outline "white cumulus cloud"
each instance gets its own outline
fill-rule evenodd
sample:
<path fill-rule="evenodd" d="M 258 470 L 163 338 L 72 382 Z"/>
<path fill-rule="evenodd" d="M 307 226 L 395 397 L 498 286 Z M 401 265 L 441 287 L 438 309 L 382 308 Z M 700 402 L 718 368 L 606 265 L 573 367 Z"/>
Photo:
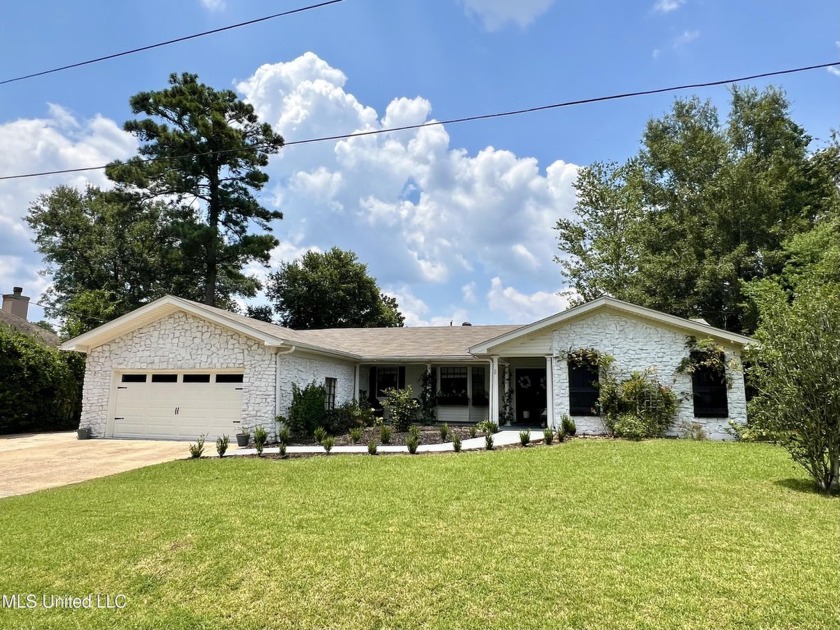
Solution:
<path fill-rule="evenodd" d="M 522 324 L 526 324 L 564 310 L 569 307 L 569 297 L 561 295 L 557 292 L 539 291 L 528 294 L 522 292 L 511 286 L 505 286 L 500 277 L 494 277 L 491 282 L 488 298 L 490 309 L 504 316 L 509 322 Z"/>
<path fill-rule="evenodd" d="M 686 3 L 686 0 L 657 0 L 653 7 L 653 11 L 661 13 L 667 13 L 672 12 L 678 9 Z"/>

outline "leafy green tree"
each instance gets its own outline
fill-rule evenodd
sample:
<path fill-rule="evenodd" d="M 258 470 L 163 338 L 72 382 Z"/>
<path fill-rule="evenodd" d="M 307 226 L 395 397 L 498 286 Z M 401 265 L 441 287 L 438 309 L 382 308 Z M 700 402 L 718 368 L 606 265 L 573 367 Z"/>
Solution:
<path fill-rule="evenodd" d="M 565 254 L 554 258 L 561 266 L 565 276 L 570 283 L 574 302 L 590 301 L 602 295 L 633 301 L 635 273 L 638 269 L 638 236 L 634 236 L 641 218 L 641 201 L 638 189 L 627 181 L 635 175 L 632 163 L 624 166 L 597 162 L 580 170 L 575 185 L 578 200 L 575 210 L 578 220 L 561 218 L 557 221 L 558 247 Z"/>
<path fill-rule="evenodd" d="M 184 267 L 178 236 L 167 222 L 163 204 L 144 202 L 135 195 L 90 187 L 83 192 L 61 185 L 31 204 L 26 220 L 35 233 L 34 243 L 46 262 L 45 272 L 51 275 L 53 281 L 44 298 L 48 315 L 63 320 L 62 333 L 66 336 L 75 336 L 113 319 L 168 292 L 195 299 L 201 287 L 195 280 L 195 270 Z"/>
<path fill-rule="evenodd" d="M 756 324 L 743 292 L 742 283 L 778 274 L 785 263 L 784 241 L 807 230 L 836 202 L 837 190 L 831 175 L 833 159 L 824 151 L 808 153 L 810 138 L 790 117 L 788 102 L 781 91 L 771 87 L 764 91 L 738 87 L 732 89 L 732 105 L 725 125 L 720 122 L 716 108 L 696 98 L 676 101 L 670 114 L 648 123 L 639 153 L 621 167 L 596 165 L 582 171 L 577 220 L 559 224 L 561 260 L 567 280 L 586 300 L 606 293 L 680 316 L 706 318 L 712 325 L 750 333 Z M 629 229 L 621 230 L 617 217 L 625 221 Z M 619 260 L 626 266 L 604 263 Z"/>
<path fill-rule="evenodd" d="M 55 348 L 49 347 L 30 337 L 0 324 L 0 410 L 0 433 L 14 433 L 26 431 L 71 429 L 77 427 L 81 411 L 81 394 L 84 369 L 84 357 L 76 353 L 62 352 Z"/>
<path fill-rule="evenodd" d="M 282 219 L 282 213 L 264 208 L 253 195 L 269 181 L 264 169 L 270 157 L 283 146 L 283 140 L 268 124 L 259 122 L 252 106 L 242 101 L 230 90 L 217 91 L 199 82 L 196 74 L 171 74 L 168 89 L 139 93 L 130 99 L 133 114 L 145 114 L 149 118 L 127 121 L 123 127 L 142 142 L 138 156 L 124 162 L 114 162 L 105 170 L 108 177 L 125 189 L 138 190 L 147 198 L 165 200 L 171 210 L 170 217 L 179 221 L 182 254 L 199 268 L 203 289 L 202 301 L 212 306 L 235 295 L 253 296 L 260 287 L 258 280 L 243 273 L 243 267 L 253 261 L 267 263 L 271 250 L 278 243 L 270 233 L 270 221 Z M 248 233 L 253 224 L 267 233 Z"/>
<path fill-rule="evenodd" d="M 840 478 L 840 345 L 840 284 L 823 284 L 807 281 L 800 284 L 793 298 L 775 281 L 766 279 L 747 286 L 746 291 L 758 306 L 760 324 L 755 334 L 757 344 L 751 353 L 751 364 L 747 373 L 758 394 L 750 402 L 751 425 L 762 433 L 773 436 L 811 476 L 821 491 L 837 491 Z"/>
<path fill-rule="evenodd" d="M 268 305 L 257 305 L 255 306 L 248 306 L 246 310 L 246 315 L 251 318 L 269 323 L 273 323 L 273 309 Z"/>
<path fill-rule="evenodd" d="M 386 327 L 403 326 L 404 318 L 398 309 L 396 300 L 382 294 L 375 280 L 367 274 L 367 266 L 359 261 L 355 253 L 335 247 L 324 253 L 309 251 L 298 261 L 283 264 L 279 271 L 270 274 L 265 293 L 273 303 L 283 325 L 295 329 Z"/>

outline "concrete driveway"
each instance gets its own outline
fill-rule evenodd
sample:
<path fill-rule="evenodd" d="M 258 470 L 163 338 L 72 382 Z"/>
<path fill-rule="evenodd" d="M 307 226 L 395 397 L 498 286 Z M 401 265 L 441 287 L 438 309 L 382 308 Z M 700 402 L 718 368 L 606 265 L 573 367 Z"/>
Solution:
<path fill-rule="evenodd" d="M 188 443 L 169 441 L 152 441 L 100 439 L 78 440 L 74 431 L 57 433 L 27 434 L 0 436 L 0 498 L 34 492 L 40 490 L 79 482 L 186 457 L 188 456 Z"/>

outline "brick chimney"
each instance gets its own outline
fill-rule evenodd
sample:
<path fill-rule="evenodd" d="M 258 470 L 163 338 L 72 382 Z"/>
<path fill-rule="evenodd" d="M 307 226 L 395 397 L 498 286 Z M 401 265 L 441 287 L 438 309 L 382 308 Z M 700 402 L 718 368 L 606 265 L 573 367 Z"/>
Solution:
<path fill-rule="evenodd" d="M 22 287 L 13 287 L 13 294 L 3 294 L 2 310 L 26 320 L 28 315 L 28 306 L 30 298 L 22 295 Z"/>

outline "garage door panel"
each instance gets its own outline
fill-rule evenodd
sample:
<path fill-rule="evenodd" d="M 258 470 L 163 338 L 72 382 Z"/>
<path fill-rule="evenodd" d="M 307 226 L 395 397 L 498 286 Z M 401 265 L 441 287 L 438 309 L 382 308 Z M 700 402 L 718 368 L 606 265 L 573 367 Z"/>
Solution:
<path fill-rule="evenodd" d="M 184 439 L 196 440 L 203 433 L 211 440 L 222 434 L 233 435 L 240 427 L 243 384 L 239 383 L 215 383 L 211 376 L 210 382 L 183 382 L 183 376 L 178 376 L 178 382 L 153 382 L 150 372 L 146 382 L 120 382 L 117 391 L 114 437 L 131 438 Z"/>

